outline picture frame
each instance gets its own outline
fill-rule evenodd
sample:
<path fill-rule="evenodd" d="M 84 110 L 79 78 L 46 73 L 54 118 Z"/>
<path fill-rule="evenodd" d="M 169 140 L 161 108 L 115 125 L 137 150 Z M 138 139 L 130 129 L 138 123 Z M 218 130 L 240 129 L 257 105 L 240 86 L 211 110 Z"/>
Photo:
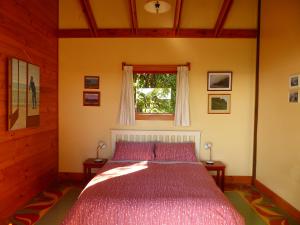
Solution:
<path fill-rule="evenodd" d="M 17 58 L 9 58 L 8 61 L 8 113 L 8 129 L 9 131 L 33 127 L 38 127 L 40 124 L 40 67 L 38 66 Z"/>
<path fill-rule="evenodd" d="M 100 106 L 100 92 L 98 91 L 83 91 L 83 106 Z"/>
<path fill-rule="evenodd" d="M 295 75 L 291 75 L 289 78 L 289 88 L 291 89 L 300 88 L 300 75 L 298 74 L 293 74 Z"/>
<path fill-rule="evenodd" d="M 99 76 L 84 76 L 84 88 L 87 89 L 99 89 Z"/>
<path fill-rule="evenodd" d="M 209 71 L 207 76 L 207 90 L 210 91 L 231 91 L 232 89 L 232 72 L 230 71 Z"/>
<path fill-rule="evenodd" d="M 289 103 L 299 103 L 299 90 L 290 90 L 289 93 L 289 99 L 288 97 Z"/>
<path fill-rule="evenodd" d="M 208 94 L 208 114 L 230 114 L 231 106 L 231 95 L 229 94 Z"/>

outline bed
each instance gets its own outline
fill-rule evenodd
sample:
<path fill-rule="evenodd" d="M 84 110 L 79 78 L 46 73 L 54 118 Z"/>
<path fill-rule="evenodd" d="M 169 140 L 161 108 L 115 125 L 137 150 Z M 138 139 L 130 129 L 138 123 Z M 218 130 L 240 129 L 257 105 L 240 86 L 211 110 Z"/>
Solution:
<path fill-rule="evenodd" d="M 63 225 L 130 224 L 165 224 L 238 225 L 244 225 L 244 220 L 234 208 L 217 186 L 202 164 L 198 161 L 200 146 L 200 132 L 181 131 L 175 132 L 163 131 L 135 131 L 113 130 L 112 135 L 112 146 L 116 149 L 112 160 L 99 170 L 94 178 L 88 183 L 63 221 Z"/>

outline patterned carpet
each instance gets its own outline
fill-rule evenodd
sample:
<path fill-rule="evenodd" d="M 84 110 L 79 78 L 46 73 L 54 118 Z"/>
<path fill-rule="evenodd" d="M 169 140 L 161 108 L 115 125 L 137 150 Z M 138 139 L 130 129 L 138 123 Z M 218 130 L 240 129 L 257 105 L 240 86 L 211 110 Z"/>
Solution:
<path fill-rule="evenodd" d="M 265 197 L 253 187 L 241 185 L 242 186 L 237 186 L 227 187 L 225 193 L 228 198 L 245 218 L 247 225 L 296 225 L 300 225 L 290 218 L 280 209 L 268 199 Z M 59 184 L 49 188 L 34 198 L 22 209 L 17 211 L 10 219 L 8 224 L 13 225 L 28 225 L 39 224 L 39 220 L 49 220 L 46 214 L 59 202 L 63 204 L 64 199 L 63 196 L 77 188 L 78 191 L 78 185 L 66 184 Z M 48 222 L 42 224 L 57 225 L 52 222 L 48 221 Z M 75 201 L 76 197 L 79 192 L 77 191 L 72 200 Z M 50 217 L 57 214 L 58 213 L 53 213 Z M 60 219 L 52 220 L 53 221 L 59 221 Z"/>
<path fill-rule="evenodd" d="M 242 185 L 241 186 L 227 187 L 225 193 L 225 194 L 231 201 L 245 218 L 248 225 L 247 220 L 252 221 L 248 217 L 245 212 L 241 211 L 242 205 L 240 204 L 235 204 L 235 200 L 229 197 L 233 194 L 237 195 L 246 202 L 251 209 L 255 212 L 264 223 L 261 224 L 272 225 L 300 225 L 296 221 L 291 218 L 282 210 L 277 206 L 268 198 L 261 194 L 255 187 Z"/>
<path fill-rule="evenodd" d="M 35 197 L 22 209 L 17 211 L 9 220 L 9 225 L 33 225 L 49 211 L 65 194 L 73 188 L 73 186 L 68 184 L 58 184 L 53 186 L 52 186 Z"/>

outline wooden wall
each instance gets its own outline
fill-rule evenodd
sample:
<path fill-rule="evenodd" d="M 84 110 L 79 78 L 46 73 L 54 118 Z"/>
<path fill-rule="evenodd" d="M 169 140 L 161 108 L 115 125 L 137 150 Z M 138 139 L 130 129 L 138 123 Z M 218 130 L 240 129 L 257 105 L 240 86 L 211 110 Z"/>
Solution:
<path fill-rule="evenodd" d="M 56 36 L 58 25 L 58 0 L 0 0 L 0 221 L 7 217 L 50 183 L 57 177 L 58 165 L 58 40 Z M 8 82 L 7 65 L 8 57 L 15 57 L 39 65 L 41 74 L 40 79 L 40 126 L 37 128 L 32 128 L 9 132 L 7 130 L 7 94 Z"/>

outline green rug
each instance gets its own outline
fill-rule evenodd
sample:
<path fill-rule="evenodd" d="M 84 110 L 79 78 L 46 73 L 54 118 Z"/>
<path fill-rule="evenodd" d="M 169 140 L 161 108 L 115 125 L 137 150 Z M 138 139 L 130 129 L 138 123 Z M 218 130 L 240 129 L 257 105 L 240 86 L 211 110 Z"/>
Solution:
<path fill-rule="evenodd" d="M 242 198 L 238 192 L 234 191 L 226 191 L 225 194 L 227 197 L 239 212 L 245 219 L 246 225 L 264 225 L 268 224 L 264 222 L 260 216 L 256 212 L 249 204 L 244 204 L 246 203 L 244 199 Z"/>

